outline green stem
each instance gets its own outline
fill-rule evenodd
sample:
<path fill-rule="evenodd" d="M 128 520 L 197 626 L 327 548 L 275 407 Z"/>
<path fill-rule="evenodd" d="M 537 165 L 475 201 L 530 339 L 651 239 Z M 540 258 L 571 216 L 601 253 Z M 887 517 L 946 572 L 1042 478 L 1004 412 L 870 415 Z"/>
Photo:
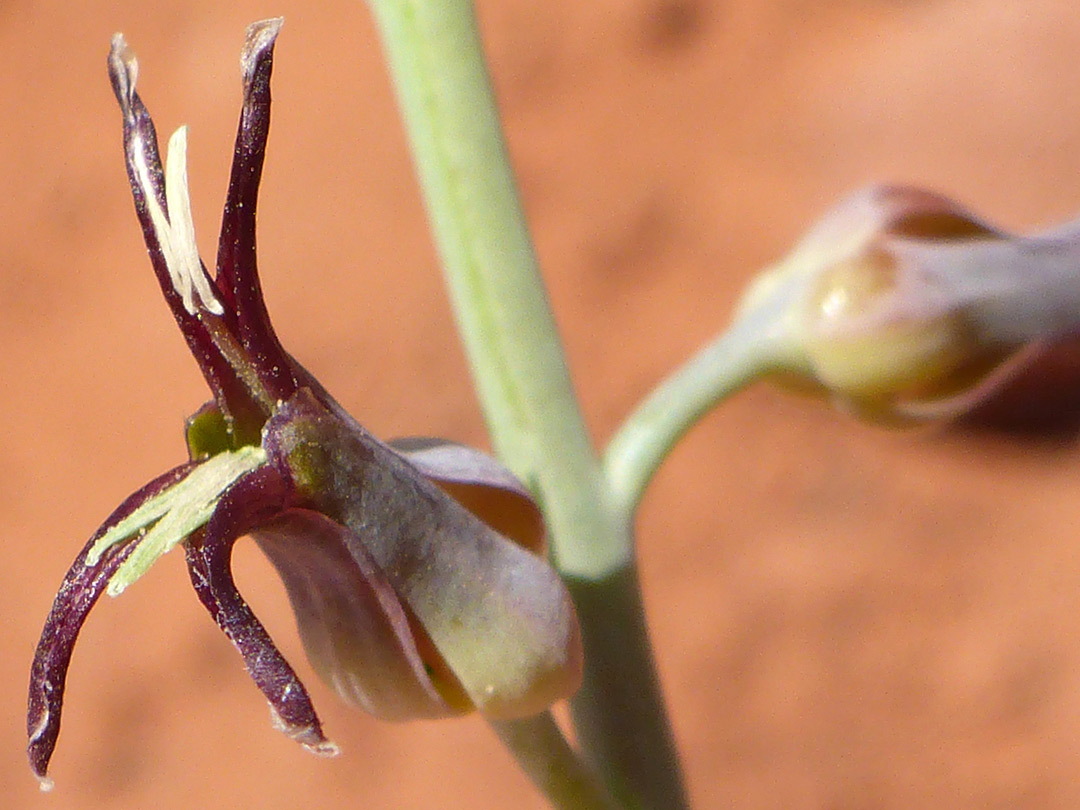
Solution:
<path fill-rule="evenodd" d="M 588 578 L 623 565 L 630 553 L 598 504 L 604 502 L 598 467 L 580 413 L 515 186 L 470 0 L 371 0 L 389 59 L 458 323 L 496 451 L 525 482 L 539 491 L 551 531 L 555 555 L 563 569 Z"/>
<path fill-rule="evenodd" d="M 603 501 L 599 469 L 579 411 L 509 165 L 470 0 L 371 0 L 390 62 L 455 312 L 497 454 L 541 496 L 549 522 L 555 555 L 565 571 L 592 577 L 624 564 L 629 554 L 600 505 Z"/>
<path fill-rule="evenodd" d="M 719 336 L 654 389 L 623 424 L 609 443 L 604 454 L 603 469 L 608 489 L 616 509 L 623 514 L 632 515 L 653 475 L 681 437 L 703 416 L 721 401 L 750 384 L 776 365 L 776 342 L 765 316 L 773 316 L 770 310 L 739 319 L 733 327 Z"/>
<path fill-rule="evenodd" d="M 645 783 L 658 773 L 648 763 L 677 763 L 652 664 L 633 571 L 631 533 L 628 518 L 611 507 L 598 460 L 583 423 L 512 176 L 470 0 L 370 0 L 394 78 L 455 313 L 497 454 L 537 493 L 547 518 L 554 562 L 573 587 L 611 589 L 619 607 L 594 616 L 595 601 L 587 599 L 578 607 L 586 646 L 586 682 L 573 705 L 602 705 L 603 694 L 633 694 L 635 699 L 618 703 L 646 709 L 622 720 L 634 745 L 599 745 L 583 751 L 622 793 L 635 795 L 634 806 L 675 810 L 686 805 L 678 768 L 672 765 L 654 785 Z M 634 634 L 633 649 L 645 652 L 641 665 L 622 670 L 622 650 L 601 643 L 604 633 Z M 581 740 L 596 741 L 604 728 L 598 721 L 594 728 L 577 727 Z M 576 722 L 592 723 L 592 713 L 575 711 Z"/>
<path fill-rule="evenodd" d="M 623 807 L 646 810 L 678 810 L 689 806 L 674 739 L 666 714 L 646 626 L 636 568 L 633 564 L 597 580 L 567 579 L 578 609 L 586 653 L 583 686 L 570 705 L 580 744 Z"/>
<path fill-rule="evenodd" d="M 511 721 L 491 721 L 491 726 L 536 786 L 556 807 L 568 810 L 615 810 L 617 806 L 593 772 L 586 767 L 568 743 L 550 712 L 546 712 L 531 718 Z"/>

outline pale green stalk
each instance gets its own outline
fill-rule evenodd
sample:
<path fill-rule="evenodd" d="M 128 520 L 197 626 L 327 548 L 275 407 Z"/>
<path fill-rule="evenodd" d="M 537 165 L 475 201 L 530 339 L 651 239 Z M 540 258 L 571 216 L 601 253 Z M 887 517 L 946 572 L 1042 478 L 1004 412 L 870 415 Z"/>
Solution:
<path fill-rule="evenodd" d="M 512 721 L 492 721 L 491 726 L 533 782 L 551 801 L 553 805 L 564 810 L 617 810 L 618 807 L 590 769 L 583 763 L 568 743 L 550 712 L 545 712 L 535 717 Z"/>
<path fill-rule="evenodd" d="M 632 560 L 630 517 L 611 508 L 600 467 L 582 421 L 512 176 L 470 0 L 368 0 L 378 22 L 405 119 L 456 316 L 496 451 L 540 498 L 547 519 L 555 563 L 566 578 L 578 602 L 587 659 L 585 683 L 572 705 L 582 749 L 626 805 L 659 810 L 678 810 L 687 802 L 651 659 Z M 528 770 L 529 751 L 519 745 L 521 735 L 503 735 Z M 620 740 L 605 740 L 612 726 L 599 720 L 618 711 Z"/>
<path fill-rule="evenodd" d="M 594 577 L 624 565 L 631 552 L 604 509 L 599 469 L 581 417 L 510 169 L 470 0 L 370 0 L 390 63 L 449 286 L 450 296 L 497 454 L 541 496 L 560 568 L 573 576 Z"/>
<path fill-rule="evenodd" d="M 768 327 L 775 322 L 772 306 L 738 319 L 733 327 L 716 338 L 654 389 L 626 420 L 609 443 L 604 453 L 603 468 L 610 498 L 620 513 L 632 516 L 652 476 L 678 441 L 698 420 L 723 400 L 747 386 L 778 365 L 780 354 L 776 338 Z"/>

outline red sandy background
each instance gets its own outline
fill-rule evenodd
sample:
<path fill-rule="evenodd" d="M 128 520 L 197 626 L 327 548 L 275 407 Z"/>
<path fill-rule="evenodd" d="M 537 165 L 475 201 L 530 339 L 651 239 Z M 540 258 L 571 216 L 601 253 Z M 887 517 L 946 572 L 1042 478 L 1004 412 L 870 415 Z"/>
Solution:
<path fill-rule="evenodd" d="M 110 34 L 122 29 L 141 58 L 140 88 L 163 134 L 189 123 L 194 214 L 206 256 L 213 248 L 239 102 L 237 53 L 247 21 L 285 13 L 275 70 L 275 115 L 260 214 L 261 265 L 268 302 L 285 345 L 380 436 L 425 432 L 483 444 L 486 436 L 450 319 L 379 45 L 364 3 L 8 3 L 0 4 L 0 501 L 0 804 L 7 808 L 543 808 L 479 719 L 392 727 L 345 708 L 309 673 L 279 583 L 247 543 L 238 552 L 242 588 L 308 681 L 341 758 L 319 761 L 271 729 L 264 703 L 189 588 L 180 558 L 166 560 L 119 601 L 102 603 L 89 623 L 74 661 L 52 795 L 40 795 L 23 759 L 25 682 L 33 647 L 59 579 L 89 533 L 127 493 L 184 456 L 180 422 L 208 395 L 154 284 L 125 184 L 118 115 L 103 67 Z M 640 514 L 640 548 L 650 621 L 694 800 L 700 808 L 1074 808 L 1080 805 L 1080 562 L 1076 448 L 866 429 L 822 406 L 761 387 L 705 419 L 664 466 Z M 737 291 L 840 195 L 874 180 L 933 185 L 1010 229 L 1050 224 L 1080 209 L 1080 11 L 1064 0 L 799 0 L 548 3 L 484 0 L 478 2 L 514 162 L 588 422 L 601 441 L 651 385 L 724 325 Z"/>

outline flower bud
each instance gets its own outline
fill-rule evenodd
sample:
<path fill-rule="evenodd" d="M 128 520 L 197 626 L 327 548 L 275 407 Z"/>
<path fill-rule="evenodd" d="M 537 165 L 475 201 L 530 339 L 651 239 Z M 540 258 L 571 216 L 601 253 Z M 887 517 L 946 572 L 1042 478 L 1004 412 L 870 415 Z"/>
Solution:
<path fill-rule="evenodd" d="M 778 379 L 827 394 L 841 407 L 875 421 L 904 423 L 963 414 L 1003 388 L 1049 344 L 1080 328 L 1080 241 L 1067 229 L 1030 237 L 1014 237 L 991 228 L 945 198 L 922 190 L 876 186 L 843 202 L 810 231 L 788 258 L 753 284 L 739 311 L 745 317 L 766 315 L 774 326 Z"/>

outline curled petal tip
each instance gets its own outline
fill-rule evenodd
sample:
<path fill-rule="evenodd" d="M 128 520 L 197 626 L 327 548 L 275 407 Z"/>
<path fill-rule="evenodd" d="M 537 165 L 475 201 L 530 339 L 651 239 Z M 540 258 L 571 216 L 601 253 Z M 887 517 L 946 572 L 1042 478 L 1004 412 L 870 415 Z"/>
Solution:
<path fill-rule="evenodd" d="M 117 32 L 112 35 L 110 42 L 110 62 L 125 52 L 129 50 L 123 32 Z M 123 57 L 120 57 L 122 62 Z"/>
<path fill-rule="evenodd" d="M 284 23 L 284 16 L 279 16 L 256 21 L 249 24 L 246 30 L 246 48 L 260 48 L 273 41 L 276 37 Z"/>
<path fill-rule="evenodd" d="M 118 32 L 113 35 L 108 60 L 108 70 L 114 91 L 126 119 L 131 120 L 133 116 L 133 102 L 138 74 L 138 64 L 135 54 L 128 45 L 123 34 Z"/>
<path fill-rule="evenodd" d="M 34 775 L 37 779 L 42 792 L 50 792 L 54 786 L 52 779 L 47 776 L 48 763 L 51 756 L 52 747 L 55 743 L 55 734 L 51 739 L 47 739 L 47 734 L 55 724 L 49 722 L 51 713 L 44 705 L 34 728 L 30 730 L 27 752 Z"/>
<path fill-rule="evenodd" d="M 37 778 L 41 792 L 50 792 L 54 786 L 53 780 L 47 776 L 47 769 L 58 730 L 58 726 L 49 707 L 48 695 L 44 693 L 38 706 L 38 715 L 34 717 L 34 703 L 31 704 L 31 713 L 28 717 L 28 723 L 34 723 L 29 730 L 27 752 L 33 774 Z M 47 692 L 43 686 L 42 693 Z"/>
<path fill-rule="evenodd" d="M 341 752 L 339 746 L 325 737 L 318 724 L 297 724 L 288 722 L 277 710 L 274 704 L 268 704 L 271 716 L 271 724 L 274 729 L 283 733 L 291 739 L 298 743 L 307 751 L 321 757 L 337 757 Z"/>
<path fill-rule="evenodd" d="M 284 17 L 277 17 L 255 22 L 248 26 L 241 54 L 241 66 L 245 88 L 249 86 L 260 61 L 273 47 L 284 21 Z"/>
<path fill-rule="evenodd" d="M 329 740 L 325 740 L 320 743 L 302 743 L 304 749 L 317 756 L 328 758 L 332 758 L 340 755 L 341 751 L 340 747 L 336 744 Z"/>
<path fill-rule="evenodd" d="M 34 773 L 38 779 L 38 787 L 42 793 L 51 793 L 56 784 L 48 777 L 42 773 Z"/>
<path fill-rule="evenodd" d="M 250 61 L 252 57 L 272 46 L 284 23 L 284 17 L 275 17 L 254 22 L 247 26 L 241 60 L 245 63 Z"/>

